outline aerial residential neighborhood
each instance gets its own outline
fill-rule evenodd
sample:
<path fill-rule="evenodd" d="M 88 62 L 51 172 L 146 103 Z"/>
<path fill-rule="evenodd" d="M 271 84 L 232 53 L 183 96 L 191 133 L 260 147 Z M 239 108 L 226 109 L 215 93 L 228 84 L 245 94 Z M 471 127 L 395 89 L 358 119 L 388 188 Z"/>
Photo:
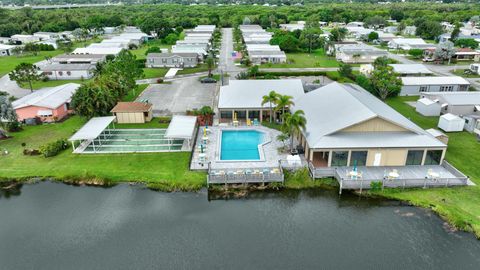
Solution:
<path fill-rule="evenodd" d="M 0 260 L 5 269 L 205 269 L 209 268 L 246 269 L 373 269 L 477 269 L 480 264 L 480 51 L 480 5 L 467 2 L 383 2 L 287 1 L 174 1 L 170 3 L 77 1 L 71 3 L 9 0 L 0 3 L 0 212 L 6 221 L 0 222 L 0 239 L 7 244 L 0 248 Z"/>

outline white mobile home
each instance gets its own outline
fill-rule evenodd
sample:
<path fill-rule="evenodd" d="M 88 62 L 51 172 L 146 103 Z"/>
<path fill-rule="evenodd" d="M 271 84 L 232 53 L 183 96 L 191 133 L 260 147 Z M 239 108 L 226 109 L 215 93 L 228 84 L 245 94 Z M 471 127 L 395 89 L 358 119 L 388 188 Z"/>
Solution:
<path fill-rule="evenodd" d="M 193 67 L 197 66 L 199 61 L 197 53 L 148 53 L 146 61 L 146 66 L 149 67 Z"/>
<path fill-rule="evenodd" d="M 401 78 L 403 85 L 401 90 L 400 95 L 406 96 L 413 95 L 419 95 L 425 92 L 446 92 L 467 91 L 470 84 L 468 81 L 461 77 L 457 76 L 439 76 L 437 77 L 426 76 L 422 77 L 403 77 Z"/>
<path fill-rule="evenodd" d="M 13 54 L 12 50 L 16 47 L 18 47 L 13 45 L 8 45 L 0 44 L 0 56 L 9 56 Z"/>
<path fill-rule="evenodd" d="M 91 64 L 51 64 L 40 67 L 42 73 L 51 80 L 74 80 L 89 79 L 94 76 L 95 65 Z"/>
<path fill-rule="evenodd" d="M 30 35 L 24 35 L 19 34 L 11 36 L 11 41 L 18 45 L 21 44 L 31 43 L 40 41 L 41 39 L 41 38 L 36 36 Z"/>
<path fill-rule="evenodd" d="M 255 64 L 270 63 L 285 63 L 287 59 L 286 54 L 282 51 L 249 51 L 248 53 L 250 61 Z"/>
<path fill-rule="evenodd" d="M 442 107 L 442 113 L 449 113 L 462 116 L 465 115 L 480 115 L 480 92 L 474 91 L 469 92 L 438 92 L 422 93 L 422 97 L 427 98 L 431 100 L 438 100 Z"/>
<path fill-rule="evenodd" d="M 123 48 L 117 47 L 119 48 L 106 48 L 92 47 L 88 47 L 86 48 L 78 48 L 73 51 L 72 54 L 90 54 L 99 55 L 97 54 L 106 55 L 113 55 L 115 56 L 119 54 L 122 49 Z"/>
<path fill-rule="evenodd" d="M 362 44 L 339 44 L 335 45 L 336 59 L 344 63 L 372 63 L 379 57 L 385 56 L 388 54 L 386 51 L 378 49 L 374 47 Z"/>

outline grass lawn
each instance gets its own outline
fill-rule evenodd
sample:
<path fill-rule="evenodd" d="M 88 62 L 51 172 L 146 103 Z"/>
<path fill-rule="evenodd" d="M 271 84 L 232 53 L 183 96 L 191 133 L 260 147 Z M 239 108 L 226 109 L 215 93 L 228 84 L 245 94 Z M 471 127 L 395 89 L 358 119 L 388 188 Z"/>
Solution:
<path fill-rule="evenodd" d="M 25 156 L 22 152 L 23 148 L 20 144 L 25 143 L 27 148 L 37 148 L 43 144 L 61 138 L 68 138 L 86 122 L 76 115 L 62 123 L 25 127 L 23 131 L 10 134 L 14 137 L 0 142 L 0 149 L 5 149 L 9 151 L 8 155 L 0 157 L 1 164 L 0 169 L 0 178 L 5 180 L 12 179 L 25 179 L 31 177 L 51 177 L 61 180 L 99 179 L 114 182 L 135 181 L 145 182 L 152 186 L 168 190 L 181 190 L 198 189 L 206 185 L 204 173 L 188 171 L 190 152 L 178 153 L 110 154 L 76 155 L 71 153 L 71 149 L 66 150 L 57 156 L 49 158 L 41 156 Z M 156 120 L 144 125 L 140 124 L 132 125 L 119 125 L 119 127 L 126 128 L 132 127 L 139 128 L 165 127 L 165 124 L 160 124 Z"/>
<path fill-rule="evenodd" d="M 287 53 L 287 63 L 271 64 L 264 64 L 260 67 L 267 68 L 304 68 L 327 67 L 338 67 L 339 63 L 336 61 L 335 57 L 331 57 L 326 55 L 323 49 L 317 49 L 310 54 L 306 53 Z"/>
<path fill-rule="evenodd" d="M 171 45 L 163 44 L 158 40 L 151 40 L 146 43 L 142 44 L 143 45 L 139 48 L 134 50 L 130 50 L 137 58 L 138 59 L 146 59 L 146 55 L 145 54 L 149 47 L 156 47 L 170 49 L 171 47 Z"/>
<path fill-rule="evenodd" d="M 146 79 L 151 78 L 157 78 L 164 77 L 168 70 L 168 68 L 143 68 L 144 74 Z"/>
<path fill-rule="evenodd" d="M 455 133 L 448 133 L 449 139 L 448 149 L 446 155 L 446 160 L 471 178 L 478 186 L 470 187 L 440 188 L 424 189 L 413 189 L 404 191 L 396 190 L 386 190 L 383 192 L 379 192 L 380 195 L 396 199 L 409 201 L 416 205 L 431 208 L 444 217 L 452 224 L 461 229 L 474 232 L 480 238 L 480 171 L 479 167 L 480 161 L 480 144 L 473 135 L 467 132 L 457 132 Z M 387 103 L 405 116 L 425 129 L 431 128 L 435 128 L 438 122 L 438 117 L 427 117 L 419 115 L 413 108 L 404 102 L 409 101 L 416 100 L 416 97 L 397 97 L 387 100 Z"/>
<path fill-rule="evenodd" d="M 2 76 L 8 73 L 14 69 L 15 67 L 21 63 L 30 63 L 32 64 L 41 61 L 45 60 L 45 57 L 51 57 L 64 53 L 62 50 L 56 50 L 54 51 L 46 51 L 38 52 L 37 55 L 29 54 L 30 55 L 9 56 L 5 56 L 0 58 L 0 76 Z"/>
<path fill-rule="evenodd" d="M 128 94 L 123 98 L 123 101 L 129 102 L 130 101 L 135 101 L 138 96 L 148 87 L 148 84 L 140 84 L 142 85 L 137 85 L 137 89 L 134 89 L 130 90 Z"/>
<path fill-rule="evenodd" d="M 208 71 L 208 68 L 206 64 L 204 62 L 203 64 L 199 64 L 197 67 L 189 68 L 183 68 L 183 69 L 178 71 L 177 74 L 180 75 L 191 74 L 200 72 L 204 72 Z"/>
<path fill-rule="evenodd" d="M 93 79 L 88 79 L 90 80 L 55 80 L 43 81 L 39 81 L 32 83 L 33 89 L 35 90 L 46 87 L 53 87 L 58 86 L 69 83 L 74 83 L 81 84 L 86 83 L 92 80 Z M 30 89 L 29 88 L 28 84 L 23 84 L 22 87 L 26 89 Z"/>

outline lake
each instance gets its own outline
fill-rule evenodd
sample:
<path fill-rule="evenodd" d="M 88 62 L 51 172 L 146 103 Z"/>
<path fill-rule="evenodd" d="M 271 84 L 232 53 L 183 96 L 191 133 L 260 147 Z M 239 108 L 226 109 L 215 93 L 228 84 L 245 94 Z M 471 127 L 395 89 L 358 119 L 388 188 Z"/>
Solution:
<path fill-rule="evenodd" d="M 315 190 L 305 191 L 256 192 L 243 199 L 209 200 L 206 191 L 195 193 L 164 193 L 152 191 L 138 186 L 121 185 L 110 188 L 78 187 L 48 181 L 32 185 L 24 185 L 16 191 L 0 193 L 0 269 L 371 269 L 480 269 L 480 242 L 470 233 L 452 232 L 440 218 L 428 210 L 403 205 L 398 202 L 361 198 L 348 194 L 338 195 L 336 191 Z"/>

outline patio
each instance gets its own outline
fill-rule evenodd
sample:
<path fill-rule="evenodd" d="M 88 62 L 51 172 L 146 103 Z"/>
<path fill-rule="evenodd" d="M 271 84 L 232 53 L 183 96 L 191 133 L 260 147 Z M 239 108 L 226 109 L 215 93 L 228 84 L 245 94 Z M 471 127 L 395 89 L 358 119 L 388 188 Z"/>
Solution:
<path fill-rule="evenodd" d="M 286 160 L 288 155 L 285 153 L 279 153 L 278 148 L 283 147 L 283 143 L 275 139 L 281 133 L 279 131 L 262 126 L 243 126 L 235 127 L 222 125 L 224 126 L 209 126 L 207 136 L 208 138 L 207 143 L 202 152 L 201 146 L 204 135 L 204 126 L 200 127 L 198 131 L 196 143 L 191 162 L 190 167 L 191 170 L 206 170 L 210 169 L 215 170 L 235 171 L 238 169 L 252 169 L 279 168 L 279 160 Z M 255 130 L 265 132 L 270 141 L 263 145 L 264 160 L 254 161 L 223 161 L 219 160 L 220 153 L 219 136 L 222 129 L 233 129 L 240 130 Z"/>
<path fill-rule="evenodd" d="M 470 179 L 447 162 L 445 160 L 442 165 L 409 166 L 395 167 L 357 167 L 355 170 L 354 167 L 339 167 L 334 170 L 334 176 L 340 184 L 340 194 L 342 189 L 370 189 L 371 182 L 381 182 L 382 188 L 386 187 L 391 188 L 404 187 L 435 187 L 460 186 L 473 184 Z"/>

